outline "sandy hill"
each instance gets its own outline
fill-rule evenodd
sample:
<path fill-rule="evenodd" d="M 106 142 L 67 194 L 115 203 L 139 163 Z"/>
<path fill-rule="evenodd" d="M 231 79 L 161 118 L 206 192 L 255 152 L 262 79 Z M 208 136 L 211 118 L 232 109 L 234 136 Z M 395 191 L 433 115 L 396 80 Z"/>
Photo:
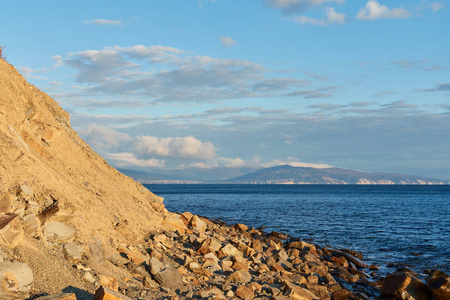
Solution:
<path fill-rule="evenodd" d="M 29 263 L 35 274 L 35 287 L 50 290 L 59 290 L 71 284 L 76 286 L 78 281 L 70 277 L 61 265 L 53 265 L 51 271 L 54 278 L 65 278 L 65 282 L 49 281 L 46 286 L 47 263 L 57 264 L 56 260 L 48 258 L 51 252 L 45 236 L 41 234 L 45 222 L 59 221 L 74 228 L 76 232 L 74 240 L 83 246 L 87 253 L 90 242 L 95 238 L 101 243 L 106 254 L 119 244 L 132 242 L 143 238 L 145 234 L 160 227 L 165 214 L 170 215 L 163 207 L 161 198 L 153 194 L 141 185 L 113 168 L 84 142 L 70 126 L 70 116 L 51 98 L 26 81 L 13 66 L 0 59 L 0 197 L 7 207 L 2 213 L 14 213 L 21 216 L 24 227 L 24 216 L 32 223 L 28 231 L 13 252 L 8 254 L 7 247 L 1 246 L 8 256 L 14 255 Z"/>

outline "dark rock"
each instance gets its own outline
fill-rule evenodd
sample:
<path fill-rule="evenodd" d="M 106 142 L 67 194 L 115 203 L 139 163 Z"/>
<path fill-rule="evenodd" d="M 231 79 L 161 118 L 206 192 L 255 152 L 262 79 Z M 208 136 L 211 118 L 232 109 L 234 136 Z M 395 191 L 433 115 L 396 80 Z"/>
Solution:
<path fill-rule="evenodd" d="M 431 300 L 432 296 L 430 291 L 427 286 L 415 278 L 409 277 L 407 273 L 400 272 L 396 272 L 389 275 L 384 279 L 382 287 L 382 295 L 387 296 L 391 296 L 400 299 L 411 300 L 409 299 L 420 300 Z"/>

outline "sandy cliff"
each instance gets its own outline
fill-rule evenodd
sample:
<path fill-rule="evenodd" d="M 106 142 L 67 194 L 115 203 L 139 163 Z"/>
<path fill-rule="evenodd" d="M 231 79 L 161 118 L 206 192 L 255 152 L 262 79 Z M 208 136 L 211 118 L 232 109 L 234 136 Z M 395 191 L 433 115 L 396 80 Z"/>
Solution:
<path fill-rule="evenodd" d="M 29 211 L 28 206 L 37 206 L 33 212 L 37 214 L 47 213 L 46 218 L 63 221 L 76 229 L 75 240 L 86 246 L 94 236 L 102 242 L 107 253 L 109 245 L 124 242 L 128 239 L 141 239 L 148 231 L 159 227 L 163 219 L 163 214 L 154 211 L 163 209 L 161 198 L 154 195 L 141 185 L 113 168 L 84 142 L 70 126 L 70 116 L 51 98 L 26 81 L 13 66 L 0 59 L 0 198 L 8 194 L 12 200 L 11 212 L 15 212 L 22 216 Z M 31 239 L 27 235 L 18 247 L 39 247 L 44 241 Z M 18 186 L 24 185 L 34 190 L 32 195 L 21 197 Z M 24 249 L 22 254 L 24 261 L 31 252 Z"/>

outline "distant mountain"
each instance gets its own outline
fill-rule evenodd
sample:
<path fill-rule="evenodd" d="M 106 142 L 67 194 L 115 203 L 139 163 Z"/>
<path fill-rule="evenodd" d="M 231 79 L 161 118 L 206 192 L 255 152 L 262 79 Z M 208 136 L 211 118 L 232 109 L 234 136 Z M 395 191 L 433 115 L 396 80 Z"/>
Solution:
<path fill-rule="evenodd" d="M 211 169 L 195 169 L 173 170 L 156 170 L 151 172 L 130 170 L 126 169 L 117 169 L 122 173 L 142 183 L 218 183 L 226 179 L 244 175 L 256 170 L 257 169 L 241 168 L 243 169 L 231 168 L 215 168 Z"/>
<path fill-rule="evenodd" d="M 413 184 L 417 185 L 422 184 L 450 184 L 449 180 L 443 180 L 414 176 L 400 174 L 378 173 L 368 173 L 354 170 L 339 168 L 323 168 L 319 169 L 304 167 L 294 167 L 287 165 L 283 165 L 264 169 L 241 176 L 226 180 L 226 183 L 245 184 Z"/>

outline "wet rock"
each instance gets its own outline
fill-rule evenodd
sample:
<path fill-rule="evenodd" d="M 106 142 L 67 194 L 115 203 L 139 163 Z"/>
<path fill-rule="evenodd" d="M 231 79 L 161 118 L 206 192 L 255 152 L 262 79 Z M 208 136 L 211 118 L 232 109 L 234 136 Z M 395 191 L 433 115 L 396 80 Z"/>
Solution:
<path fill-rule="evenodd" d="M 361 260 L 350 254 L 345 252 L 343 252 L 344 257 L 350 262 L 356 265 L 356 267 L 361 268 L 368 268 L 369 266 Z"/>
<path fill-rule="evenodd" d="M 0 263 L 0 299 L 4 300 L 15 299 L 22 299 L 28 297 L 30 291 L 34 280 L 32 271 L 30 267 L 26 264 L 21 262 L 11 262 L 5 261 Z"/>
<path fill-rule="evenodd" d="M 174 268 L 170 266 L 168 266 L 163 270 L 154 275 L 154 278 L 156 282 L 165 287 L 175 289 L 179 289 L 183 287 L 183 282 L 181 274 Z"/>
<path fill-rule="evenodd" d="M 13 213 L 8 213 L 6 214 L 0 214 L 0 244 L 5 246 L 11 249 L 15 247 L 22 241 L 24 234 L 23 228 L 21 223 L 20 218 L 17 214 Z"/>
<path fill-rule="evenodd" d="M 131 298 L 113 290 L 109 289 L 105 287 L 100 287 L 96 292 L 94 298 L 94 300 L 132 300 L 132 298 Z"/>
<path fill-rule="evenodd" d="M 235 294 L 238 298 L 246 300 L 252 300 L 255 296 L 253 291 L 249 288 L 243 285 L 241 285 L 236 289 Z"/>
<path fill-rule="evenodd" d="M 59 241 L 65 241 L 69 240 L 73 238 L 75 234 L 75 230 L 72 226 L 64 224 L 65 223 L 58 222 L 54 221 L 56 222 L 49 222 L 45 223 L 43 232 L 47 239 L 49 240 L 58 242 Z"/>
<path fill-rule="evenodd" d="M 431 293 L 427 286 L 418 280 L 414 278 L 408 276 L 408 274 L 400 272 L 397 272 L 390 274 L 384 279 L 382 287 L 382 295 L 387 296 L 391 296 L 400 299 L 410 300 L 411 299 L 421 299 L 423 300 L 432 299 Z"/>
<path fill-rule="evenodd" d="M 450 276 L 449 276 L 445 273 L 441 271 L 433 271 L 427 278 L 427 283 L 430 290 L 435 300 L 446 300 L 450 299 Z"/>
<path fill-rule="evenodd" d="M 45 296 L 37 297 L 39 298 L 34 298 L 34 300 L 77 300 L 76 295 L 73 293 L 62 293 L 58 294 L 54 294 Z"/>
<path fill-rule="evenodd" d="M 345 289 L 340 289 L 342 290 L 334 291 L 331 295 L 331 299 L 334 300 L 343 300 L 354 299 L 354 298 L 353 294 L 349 291 Z"/>
<path fill-rule="evenodd" d="M 73 263 L 77 263 L 77 262 L 81 261 L 82 257 L 82 250 L 81 246 L 74 242 L 69 242 L 64 245 L 63 250 L 66 260 L 67 259 Z"/>

